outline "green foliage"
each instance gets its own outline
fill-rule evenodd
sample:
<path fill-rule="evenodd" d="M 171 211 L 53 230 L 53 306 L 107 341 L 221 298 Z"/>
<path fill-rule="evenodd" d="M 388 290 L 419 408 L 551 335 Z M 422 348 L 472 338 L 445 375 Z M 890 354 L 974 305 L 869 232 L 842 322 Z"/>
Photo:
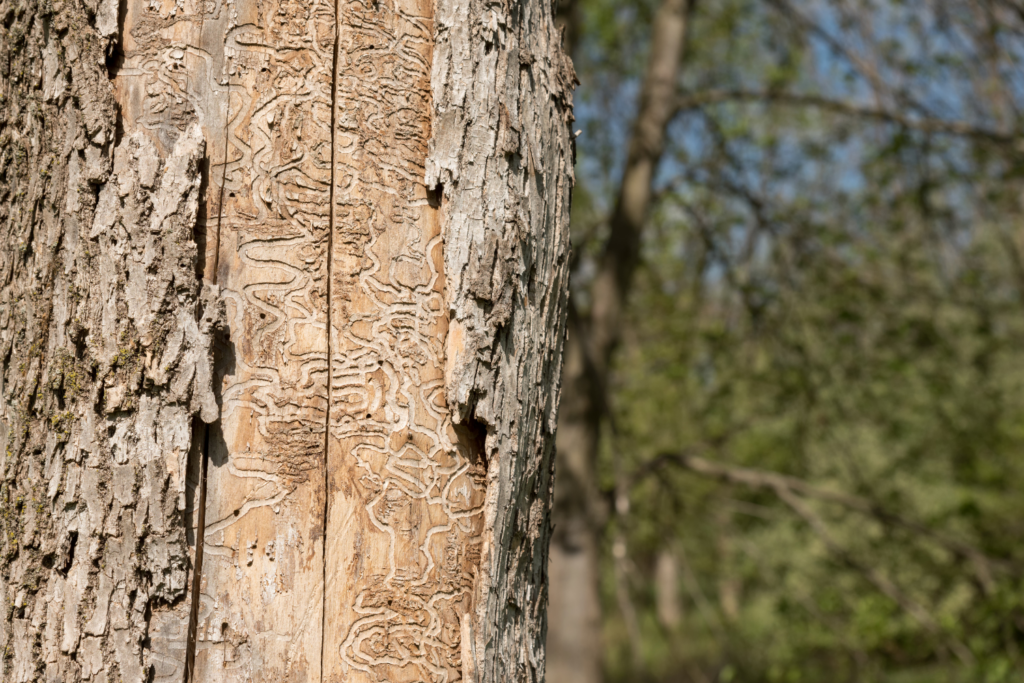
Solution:
<path fill-rule="evenodd" d="M 685 92 L 725 89 L 816 95 L 851 107 L 797 106 L 768 96 L 719 103 L 681 114 L 671 129 L 671 147 L 658 176 L 658 198 L 646 237 L 644 265 L 631 297 L 630 320 L 611 386 L 600 474 L 608 494 L 628 480 L 630 506 L 608 525 L 604 584 L 609 680 L 788 682 L 807 681 L 1014 681 L 1024 666 L 1024 363 L 1024 251 L 1021 125 L 1024 25 L 1018 13 L 964 0 L 922 4 L 893 1 L 726 2 L 698 4 L 685 66 Z M 649 3 L 585 3 L 580 92 L 582 204 L 575 215 L 578 304 L 585 311 L 588 262 L 599 251 L 631 112 L 621 107 L 643 71 L 636 34 L 648 35 Z M 659 454 L 692 454 L 720 464 L 782 473 L 814 487 L 870 501 L 869 512 L 808 497 L 797 507 L 770 488 L 723 483 L 670 464 L 653 468 Z M 665 552 L 674 558 L 683 619 L 675 626 L 659 621 L 655 565 Z M 627 598 L 637 611 L 640 642 L 633 640 L 622 614 L 612 543 L 618 533 L 626 538 Z M 637 20 L 620 31 L 624 15 Z"/>

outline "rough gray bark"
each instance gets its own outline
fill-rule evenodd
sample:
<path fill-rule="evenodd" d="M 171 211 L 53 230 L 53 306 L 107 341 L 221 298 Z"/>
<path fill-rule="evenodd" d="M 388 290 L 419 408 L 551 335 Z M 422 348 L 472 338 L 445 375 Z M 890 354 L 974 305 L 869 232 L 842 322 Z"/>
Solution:
<path fill-rule="evenodd" d="M 664 0 L 654 17 L 648 63 L 622 178 L 609 225 L 610 237 L 602 254 L 590 293 L 592 306 L 588 316 L 575 319 L 567 342 L 562 415 L 559 420 L 557 466 L 559 472 L 554 515 L 557 526 L 551 549 L 552 637 L 548 640 L 551 677 L 559 683 L 593 683 L 601 679 L 599 567 L 599 534 L 605 513 L 596 505 L 596 466 L 600 434 L 612 361 L 625 321 L 624 313 L 640 254 L 641 240 L 651 201 L 653 177 L 665 148 L 666 129 L 674 114 L 682 58 L 686 43 L 688 15 L 696 0 Z"/>
<path fill-rule="evenodd" d="M 194 680 L 420 680 L 542 680 L 552 453 L 567 292 L 568 210 L 572 176 L 570 65 L 560 52 L 549 5 L 531 0 L 498 8 L 478 2 L 439 2 L 432 17 L 413 5 L 344 3 L 306 8 L 284 2 L 128 4 L 68 2 L 3 6 L 2 62 L 0 318 L 3 566 L 0 570 L 0 680 L 183 681 L 187 647 L 195 647 Z M 200 463 L 208 456 L 206 527 L 196 530 Z M 204 564 L 193 568 L 195 543 L 204 538 Z"/>
<path fill-rule="evenodd" d="M 3 100 L 0 157 L 0 286 L 0 390 L 0 459 L 3 538 L 0 589 L 2 603 L 0 679 L 8 681 L 146 680 L 149 644 L 163 635 L 151 627 L 164 613 L 183 609 L 189 565 L 186 475 L 194 414 L 213 421 L 218 411 L 211 389 L 211 333 L 219 321 L 217 297 L 201 288 L 195 274 L 197 255 L 192 233 L 196 222 L 204 142 L 195 127 L 184 131 L 171 154 L 163 159 L 143 136 L 117 138 L 117 116 L 104 58 L 117 25 L 100 9 L 71 1 L 57 5 L 5 5 L 2 14 L 16 17 L 0 40 Z"/>
<path fill-rule="evenodd" d="M 477 0 L 443 0 L 437 4 L 437 38 L 433 68 L 434 132 L 427 168 L 427 185 L 442 183 L 446 200 L 443 209 L 448 302 L 452 312 L 446 375 L 449 405 L 458 421 L 475 421 L 486 426 L 487 494 L 480 579 L 475 588 L 474 655 L 477 682 L 544 680 L 548 549 L 550 534 L 549 504 L 568 289 L 568 217 L 574 154 L 570 146 L 571 94 L 576 76 L 561 47 L 548 2 L 525 2 L 496 6 Z"/>

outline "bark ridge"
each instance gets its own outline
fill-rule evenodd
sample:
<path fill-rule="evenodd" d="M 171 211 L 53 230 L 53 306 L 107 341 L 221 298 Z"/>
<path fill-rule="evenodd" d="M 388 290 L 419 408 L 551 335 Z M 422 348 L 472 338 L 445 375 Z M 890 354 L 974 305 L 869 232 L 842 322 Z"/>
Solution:
<path fill-rule="evenodd" d="M 3 38 L 0 180 L 0 353 L 0 477 L 0 523 L 3 529 L 0 593 L 4 611 L 0 624 L 0 679 L 8 681 L 146 680 L 161 633 L 157 627 L 164 615 L 186 610 L 190 489 L 188 478 L 194 416 L 215 420 L 218 408 L 211 389 L 213 338 L 222 320 L 219 296 L 196 279 L 197 249 L 192 236 L 198 214 L 205 142 L 194 121 L 184 121 L 167 153 L 160 153 L 144 135 L 119 135 L 118 118 L 106 64 L 117 31 L 116 8 L 70 2 L 53 5 L 23 5 Z"/>
<path fill-rule="evenodd" d="M 568 295 L 569 215 L 574 156 L 571 97 L 576 75 L 562 49 L 549 2 L 488 3 L 477 0 L 440 0 L 436 5 L 436 44 L 432 70 L 433 132 L 427 164 L 427 185 L 442 188 L 447 294 L 451 317 L 446 363 L 447 400 L 456 421 L 486 427 L 487 489 L 481 570 L 476 592 L 472 654 L 476 682 L 542 680 L 544 668 L 546 585 L 554 443 Z"/>

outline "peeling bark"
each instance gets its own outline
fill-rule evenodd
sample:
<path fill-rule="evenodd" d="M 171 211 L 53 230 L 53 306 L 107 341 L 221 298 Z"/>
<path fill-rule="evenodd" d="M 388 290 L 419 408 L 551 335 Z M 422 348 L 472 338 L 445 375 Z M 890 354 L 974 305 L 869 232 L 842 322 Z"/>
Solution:
<path fill-rule="evenodd" d="M 0 189 L 3 194 L 0 320 L 3 547 L 0 679 L 18 681 L 455 681 L 542 680 L 552 450 L 567 296 L 568 210 L 572 177 L 570 65 L 560 52 L 549 6 L 533 1 L 499 8 L 476 3 L 185 0 L 161 3 L 105 1 L 23 9 L 5 36 Z"/>
<path fill-rule="evenodd" d="M 447 399 L 457 421 L 486 425 L 487 488 L 482 559 L 475 595 L 473 658 L 478 682 L 543 680 L 552 463 L 568 292 L 568 224 L 573 155 L 570 145 L 572 66 L 563 54 L 548 2 L 494 6 L 470 0 L 447 0 L 437 4 L 437 39 L 433 69 L 434 133 L 427 168 L 427 184 L 442 183 L 446 200 L 443 214 L 448 305 L 452 313 L 446 368 Z"/>

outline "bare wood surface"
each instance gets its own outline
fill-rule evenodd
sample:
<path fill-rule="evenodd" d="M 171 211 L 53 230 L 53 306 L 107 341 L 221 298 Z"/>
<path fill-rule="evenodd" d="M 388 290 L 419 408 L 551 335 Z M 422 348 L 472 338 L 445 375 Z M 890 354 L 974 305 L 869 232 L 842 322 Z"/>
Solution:
<path fill-rule="evenodd" d="M 205 198 L 206 280 L 219 284 L 227 315 L 227 337 L 220 345 L 217 385 L 221 401 L 220 423 L 209 438 L 203 563 L 200 577 L 193 681 L 309 680 L 319 678 L 322 612 L 323 516 L 323 435 L 326 416 L 326 243 L 329 226 L 331 72 L 334 46 L 333 4 L 217 0 L 191 3 L 128 3 L 124 34 L 125 61 L 117 77 L 126 130 L 143 130 L 159 144 L 173 138 L 183 121 L 198 120 L 211 151 Z M 178 613 L 156 621 L 175 637 L 154 640 L 154 655 L 174 662 L 187 632 Z M 168 668 L 162 680 L 179 680 L 178 668 Z"/>
<path fill-rule="evenodd" d="M 393 4 L 367 5 L 357 1 L 341 3 L 336 99 L 334 219 L 331 294 L 331 410 L 328 446 L 328 504 L 324 681 L 465 681 L 462 658 L 462 623 L 470 617 L 473 580 L 478 572 L 485 480 L 482 445 L 469 430 L 454 428 L 447 405 L 444 378 L 448 312 L 444 294 L 444 259 L 438 208 L 423 183 L 431 118 L 429 78 L 433 40 L 433 4 L 422 0 L 401 0 Z"/>

